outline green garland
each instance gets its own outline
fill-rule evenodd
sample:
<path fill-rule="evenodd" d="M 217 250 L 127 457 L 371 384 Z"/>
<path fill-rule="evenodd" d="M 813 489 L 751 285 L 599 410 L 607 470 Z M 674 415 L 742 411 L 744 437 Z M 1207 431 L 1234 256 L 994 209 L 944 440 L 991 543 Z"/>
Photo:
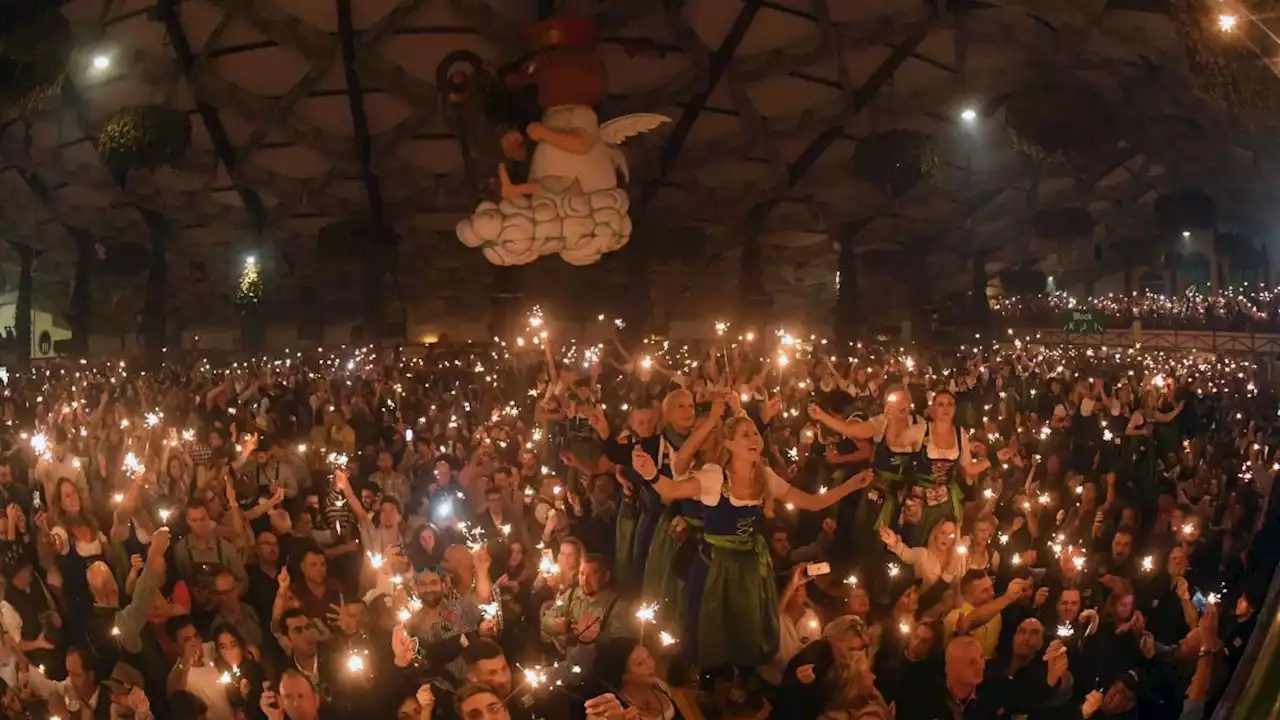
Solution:
<path fill-rule="evenodd" d="M 98 150 L 101 161 L 111 171 L 122 174 L 135 169 L 155 169 L 165 166 L 176 166 L 186 154 L 191 138 L 191 122 L 188 114 L 181 110 L 153 105 L 122 108 L 108 118 L 100 131 Z"/>
<path fill-rule="evenodd" d="M 25 113 L 40 109 L 45 100 L 55 95 L 66 72 L 71 46 L 71 31 L 68 23 L 56 7 L 44 8 L 35 0 L 29 0 L 6 9 L 6 13 L 11 13 L 0 26 L 0 111 L 14 111 Z"/>
<path fill-rule="evenodd" d="M 1275 17 L 1280 8 L 1278 0 L 1240 0 L 1237 9 L 1206 0 L 1174 0 L 1171 13 L 1180 31 L 1183 42 L 1193 87 L 1201 94 L 1215 100 L 1246 126 L 1274 126 L 1280 117 L 1280 82 L 1271 66 L 1253 48 L 1274 48 L 1274 40 L 1245 15 L 1261 18 L 1264 23 Z M 1219 18 L 1224 14 L 1235 14 L 1238 20 L 1228 33 L 1219 26 Z"/>
<path fill-rule="evenodd" d="M 1010 94 L 1005 105 L 1005 121 L 1015 149 L 1038 163 L 1058 159 L 1073 160 L 1095 154 L 1115 144 L 1115 110 L 1099 91 L 1085 84 L 1061 81 L 1050 81 L 1025 87 Z"/>

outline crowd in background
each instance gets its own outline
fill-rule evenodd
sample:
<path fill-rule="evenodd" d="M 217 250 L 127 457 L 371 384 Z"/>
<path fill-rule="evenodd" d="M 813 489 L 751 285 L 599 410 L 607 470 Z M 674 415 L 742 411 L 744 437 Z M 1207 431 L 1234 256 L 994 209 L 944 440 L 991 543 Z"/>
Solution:
<path fill-rule="evenodd" d="M 1269 287 L 1246 283 L 1240 286 L 1211 292 L 1207 287 L 1192 286 L 1180 294 L 1170 295 L 1149 291 L 1081 297 L 1062 292 L 1033 295 L 1013 295 L 992 300 L 991 306 L 1005 321 L 1025 326 L 1061 328 L 1067 313 L 1095 313 L 1097 321 L 1104 328 L 1127 329 L 1136 321 L 1149 328 L 1195 330 L 1200 329 L 1239 332 L 1280 332 L 1280 295 Z"/>
<path fill-rule="evenodd" d="M 652 338 L 633 348 L 561 344 L 538 330 L 539 321 L 514 345 L 438 347 L 413 360 L 361 350 L 283 356 L 218 368 L 194 359 L 143 372 L 123 363 L 53 365 L 7 379 L 0 432 L 0 544 L 3 714 L 19 718 L 367 718 L 433 719 L 758 717 L 795 718 L 1200 718 L 1216 702 L 1248 642 L 1278 558 L 1269 495 L 1279 462 L 1275 401 L 1250 365 L 1213 357 L 995 346 L 917 357 L 905 350 L 748 334 L 691 348 Z"/>

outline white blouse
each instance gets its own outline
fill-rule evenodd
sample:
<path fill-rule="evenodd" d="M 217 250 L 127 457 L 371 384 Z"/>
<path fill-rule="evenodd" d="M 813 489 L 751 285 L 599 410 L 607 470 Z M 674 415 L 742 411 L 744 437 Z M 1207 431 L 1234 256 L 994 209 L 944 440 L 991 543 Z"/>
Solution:
<path fill-rule="evenodd" d="M 725 480 L 725 471 L 720 465 L 708 463 L 704 465 L 693 474 L 700 484 L 698 500 L 708 506 L 716 506 L 720 500 Z M 774 498 L 781 498 L 791 486 L 788 482 L 779 476 L 771 469 L 765 468 L 764 473 L 768 486 L 769 494 Z M 729 495 L 729 502 L 736 507 L 757 506 L 763 504 L 763 498 L 749 499 L 742 499 Z"/>

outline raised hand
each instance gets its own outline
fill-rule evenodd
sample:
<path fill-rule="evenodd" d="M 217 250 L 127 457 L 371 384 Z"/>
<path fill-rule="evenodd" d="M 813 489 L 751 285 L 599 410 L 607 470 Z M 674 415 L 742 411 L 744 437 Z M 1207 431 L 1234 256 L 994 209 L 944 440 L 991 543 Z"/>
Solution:
<path fill-rule="evenodd" d="M 652 457 L 638 445 L 633 448 L 632 455 L 632 466 L 638 474 L 646 480 L 651 481 L 657 477 L 658 473 L 658 469 Z"/>

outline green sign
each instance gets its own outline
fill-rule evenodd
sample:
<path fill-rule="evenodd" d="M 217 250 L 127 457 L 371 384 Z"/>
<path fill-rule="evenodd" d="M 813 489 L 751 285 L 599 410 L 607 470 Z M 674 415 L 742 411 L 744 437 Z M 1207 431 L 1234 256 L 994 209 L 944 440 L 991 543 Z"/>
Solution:
<path fill-rule="evenodd" d="M 1104 316 L 1101 311 L 1068 311 L 1066 315 L 1064 330 L 1069 333 L 1090 334 L 1101 334 L 1104 329 L 1103 320 Z"/>

